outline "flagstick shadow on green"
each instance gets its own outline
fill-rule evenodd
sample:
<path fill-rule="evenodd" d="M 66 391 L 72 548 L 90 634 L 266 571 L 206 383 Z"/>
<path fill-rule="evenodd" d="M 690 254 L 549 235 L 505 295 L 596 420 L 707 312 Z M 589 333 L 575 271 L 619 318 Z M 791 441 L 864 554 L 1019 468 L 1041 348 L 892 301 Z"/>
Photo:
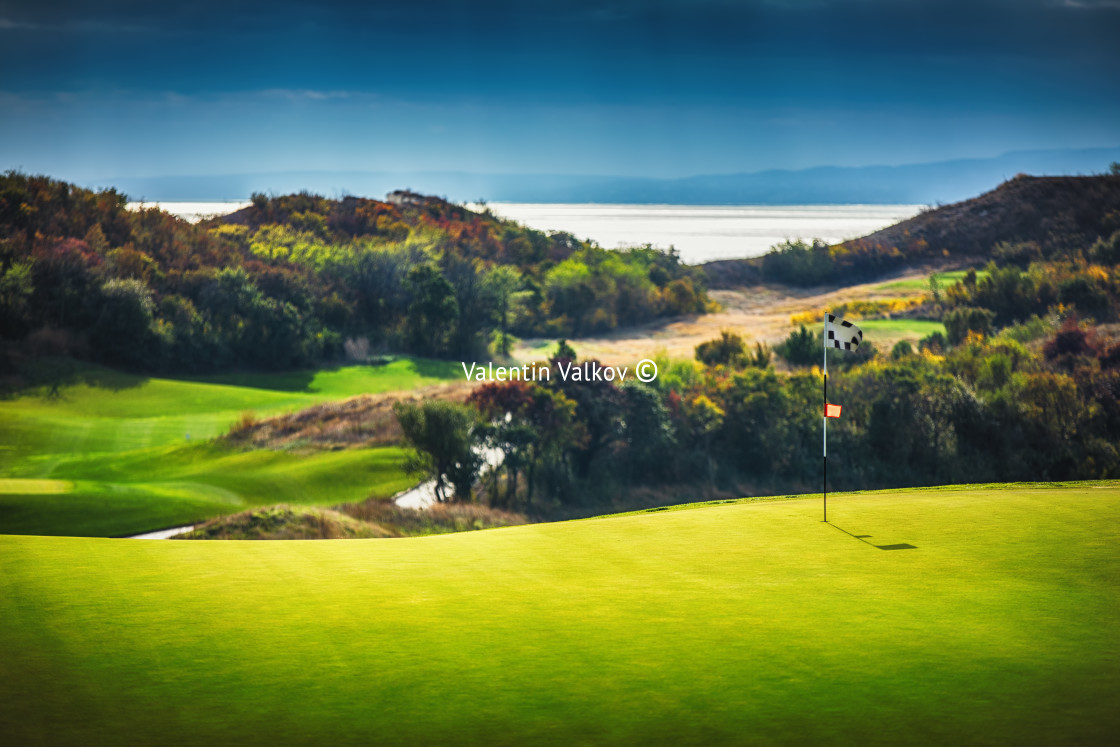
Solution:
<path fill-rule="evenodd" d="M 873 535 L 855 535 L 831 522 L 822 522 L 828 523 L 835 528 L 840 531 L 864 543 L 882 550 L 890 550 L 919 549 L 915 546 L 907 543 L 902 543 L 886 545 L 877 545 L 866 540 Z"/>

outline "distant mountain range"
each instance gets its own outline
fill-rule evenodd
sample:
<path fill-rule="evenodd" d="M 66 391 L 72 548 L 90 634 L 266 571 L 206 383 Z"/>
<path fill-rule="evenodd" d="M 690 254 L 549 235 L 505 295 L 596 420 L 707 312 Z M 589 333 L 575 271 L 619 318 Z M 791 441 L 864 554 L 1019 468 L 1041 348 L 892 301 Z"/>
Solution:
<path fill-rule="evenodd" d="M 404 188 L 457 201 L 638 204 L 934 204 L 958 201 L 990 189 L 1022 172 L 1034 175 L 1080 175 L 1106 172 L 1112 162 L 1120 161 L 1120 147 L 1104 148 L 1009 152 L 994 158 L 956 160 L 896 166 L 822 167 L 799 170 L 776 170 L 667 179 L 580 175 L 528 174 L 478 174 L 455 172 L 360 172 L 303 171 L 195 176 L 129 177 L 100 179 L 88 186 L 115 187 L 137 201 L 197 201 L 246 199 L 254 192 L 285 194 L 305 190 L 331 197 L 347 194 L 375 197 Z"/>

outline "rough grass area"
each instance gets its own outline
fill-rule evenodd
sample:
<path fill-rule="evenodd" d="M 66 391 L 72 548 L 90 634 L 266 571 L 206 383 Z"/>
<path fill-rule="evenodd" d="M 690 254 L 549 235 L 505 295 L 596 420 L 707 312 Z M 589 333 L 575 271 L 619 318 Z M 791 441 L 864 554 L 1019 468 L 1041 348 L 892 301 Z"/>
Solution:
<path fill-rule="evenodd" d="M 525 517 L 475 504 L 437 504 L 424 510 L 406 509 L 381 500 L 371 499 L 360 503 L 347 504 L 330 509 L 314 507 L 280 505 L 254 509 L 237 514 L 213 519 L 173 539 L 270 540 L 383 538 L 430 535 L 525 524 Z"/>
<path fill-rule="evenodd" d="M 880 492 L 830 499 L 830 524 L 820 521 L 820 498 L 731 504 L 411 539 L 337 542 L 174 542 L 32 537 L 0 537 L 0 731 L 11 744 L 530 744 L 1109 744 L 1120 730 L 1120 483 L 1090 485 Z"/>
<path fill-rule="evenodd" d="M 311 507 L 278 505 L 251 510 L 209 521 L 187 533 L 176 536 L 172 539 L 186 539 L 289 540 L 378 538 L 393 536 L 376 524 L 360 521 L 334 510 Z"/>

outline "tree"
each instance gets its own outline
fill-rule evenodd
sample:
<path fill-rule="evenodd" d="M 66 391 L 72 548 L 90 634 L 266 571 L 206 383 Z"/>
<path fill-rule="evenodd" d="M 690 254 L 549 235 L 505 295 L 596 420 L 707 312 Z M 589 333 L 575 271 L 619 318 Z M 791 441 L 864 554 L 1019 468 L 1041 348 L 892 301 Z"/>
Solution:
<path fill-rule="evenodd" d="M 486 278 L 486 288 L 493 301 L 493 306 L 497 319 L 499 334 L 497 348 L 497 354 L 504 356 L 508 356 L 510 352 L 511 337 L 508 333 L 509 327 L 509 314 L 511 299 L 521 282 L 521 275 L 515 268 L 501 265 L 490 271 Z"/>
<path fill-rule="evenodd" d="M 90 333 L 91 341 L 98 356 L 112 363 L 122 363 L 128 366 L 141 367 L 146 363 L 154 340 L 152 329 L 154 305 L 150 290 L 142 281 L 134 279 L 112 279 L 103 284 L 101 291 L 100 313 Z"/>
<path fill-rule="evenodd" d="M 677 442 L 669 413 L 655 389 L 646 384 L 635 381 L 627 381 L 622 388 L 624 399 L 621 438 L 626 447 L 625 455 L 629 482 L 645 482 L 668 476 L 673 460 L 673 450 Z"/>
<path fill-rule="evenodd" d="M 419 405 L 407 402 L 397 402 L 393 408 L 407 443 L 415 449 L 418 454 L 406 465 L 411 472 L 423 474 L 434 480 L 437 500 L 441 502 L 447 501 L 446 486 L 452 485 L 454 500 L 470 501 L 471 489 L 483 461 L 474 450 L 477 413 L 472 407 L 440 400 L 428 400 Z"/>
<path fill-rule="evenodd" d="M 722 425 L 725 412 L 705 394 L 701 393 L 696 395 L 690 400 L 685 403 L 685 414 L 689 428 L 699 447 L 699 454 L 706 480 L 710 486 L 713 482 L 715 460 L 712 455 L 712 439 Z"/>
<path fill-rule="evenodd" d="M 0 337 L 14 338 L 26 331 L 30 324 L 30 300 L 33 296 L 34 288 L 32 273 L 32 264 L 28 262 L 14 262 L 5 269 L 0 270 Z"/>
<path fill-rule="evenodd" d="M 448 332 L 454 329 L 459 317 L 459 308 L 453 287 L 434 265 L 425 263 L 412 268 L 407 275 L 406 286 L 410 292 L 411 302 L 408 308 L 407 322 L 409 341 L 415 351 L 422 354 L 436 356 L 445 353 L 448 342 Z"/>
<path fill-rule="evenodd" d="M 483 444 L 489 449 L 496 449 L 502 453 L 502 463 L 492 469 L 492 501 L 497 498 L 500 470 L 505 469 L 507 486 L 506 503 L 511 506 L 516 497 L 518 477 L 529 461 L 528 450 L 535 436 L 531 427 L 521 416 L 530 401 L 529 385 L 525 382 L 515 381 L 503 383 L 487 383 L 475 390 L 467 401 L 480 411 L 482 422 L 478 432 Z"/>
<path fill-rule="evenodd" d="M 536 485 L 536 476 L 542 467 L 556 474 L 558 467 L 567 463 L 566 456 L 571 450 L 582 445 L 586 438 L 586 430 L 576 418 L 576 403 L 562 393 L 537 384 L 516 381 L 486 384 L 472 393 L 469 402 L 478 408 L 484 421 L 480 430 L 487 446 L 501 450 L 503 454 L 502 466 L 507 474 L 507 503 L 511 505 L 516 498 L 518 476 L 523 470 L 526 474 L 526 504 L 531 503 Z M 496 494 L 498 469 L 494 469 L 494 490 Z"/>
<path fill-rule="evenodd" d="M 940 304 L 942 301 L 942 292 L 943 288 L 937 273 L 930 273 L 928 280 L 928 285 L 932 300 L 936 304 Z"/>

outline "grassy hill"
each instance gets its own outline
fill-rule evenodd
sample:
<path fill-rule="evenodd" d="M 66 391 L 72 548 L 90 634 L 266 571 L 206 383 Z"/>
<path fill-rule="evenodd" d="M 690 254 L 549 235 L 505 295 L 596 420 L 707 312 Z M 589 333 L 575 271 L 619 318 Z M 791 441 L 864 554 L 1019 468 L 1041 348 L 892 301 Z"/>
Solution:
<path fill-rule="evenodd" d="M 401 471 L 402 451 L 393 448 L 302 454 L 285 451 L 244 452 L 204 441 L 226 431 L 246 410 L 263 416 L 358 394 L 412 389 L 461 375 L 458 363 L 402 358 L 383 366 L 354 366 L 318 372 L 219 376 L 185 380 L 146 378 L 85 366 L 76 381 L 49 396 L 47 390 L 29 390 L 5 402 L 0 412 L 0 533 L 115 536 L 179 525 L 268 503 L 333 504 L 397 492 L 414 482 Z"/>
<path fill-rule="evenodd" d="M 862 238 L 840 245 L 853 250 L 879 246 L 895 247 L 912 258 L 945 256 L 988 259 L 997 243 L 1036 242 L 1044 255 L 1064 254 L 1086 248 L 1098 238 L 1120 229 L 1120 177 L 1115 175 L 1034 177 L 1021 174 L 992 190 L 974 198 L 936 208 Z"/>
<path fill-rule="evenodd" d="M 333 542 L 202 543 L 30 537 L 0 537 L 0 730 L 15 743 L 145 744 L 164 740 L 184 744 L 689 744 L 1108 743 L 1120 728 L 1120 617 L 1120 483 L 910 490 L 839 496 L 830 502 L 831 524 L 822 523 L 818 499 L 745 502 L 416 539 Z"/>
<path fill-rule="evenodd" d="M 1064 258 L 1086 251 L 1099 237 L 1107 237 L 1120 228 L 1120 175 L 1037 177 L 1022 174 L 977 197 L 924 211 L 912 218 L 865 236 L 833 246 L 814 263 L 807 258 L 795 274 L 808 279 L 799 281 L 776 273 L 777 263 L 762 257 L 739 260 L 721 260 L 702 265 L 710 288 L 730 288 L 768 282 L 788 282 L 808 286 L 858 280 L 865 281 L 908 268 L 935 265 L 982 265 L 990 259 L 1009 261 Z"/>

